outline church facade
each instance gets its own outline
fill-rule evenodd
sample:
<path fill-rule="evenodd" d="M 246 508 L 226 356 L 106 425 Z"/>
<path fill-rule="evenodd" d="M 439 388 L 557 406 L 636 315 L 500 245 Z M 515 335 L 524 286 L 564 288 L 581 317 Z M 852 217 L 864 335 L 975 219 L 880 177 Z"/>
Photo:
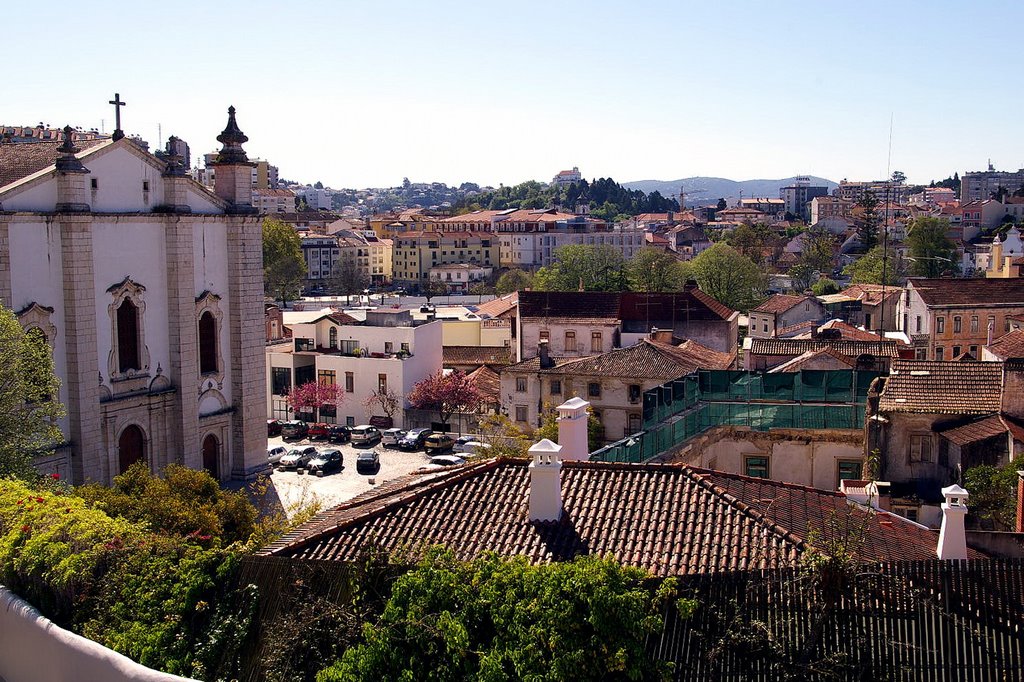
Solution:
<path fill-rule="evenodd" d="M 212 193 L 190 178 L 169 141 L 167 154 L 155 157 L 118 130 L 110 140 L 75 141 L 75 133 L 66 127 L 63 142 L 0 144 L 0 302 L 14 311 L 25 328 L 39 328 L 51 346 L 66 416 L 60 424 L 66 443 L 36 462 L 43 471 L 55 472 L 76 483 L 91 481 L 107 483 L 137 460 L 146 461 L 154 472 L 173 462 L 208 470 L 220 480 L 249 478 L 266 466 L 264 338 L 261 225 L 251 205 L 251 165 L 241 147 L 247 139 L 238 128 L 232 107 L 218 158 L 217 185 Z"/>

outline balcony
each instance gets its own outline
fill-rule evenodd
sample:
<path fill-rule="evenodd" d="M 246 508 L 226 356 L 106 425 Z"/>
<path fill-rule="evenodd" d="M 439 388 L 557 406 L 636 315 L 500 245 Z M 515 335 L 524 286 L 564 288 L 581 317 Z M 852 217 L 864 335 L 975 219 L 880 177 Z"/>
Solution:
<path fill-rule="evenodd" d="M 394 359 L 403 360 L 413 356 L 411 352 L 403 350 L 390 352 L 372 351 L 369 349 L 359 347 L 355 348 L 344 348 L 317 346 L 313 351 L 321 354 L 346 357 L 361 358 L 384 359 Z"/>

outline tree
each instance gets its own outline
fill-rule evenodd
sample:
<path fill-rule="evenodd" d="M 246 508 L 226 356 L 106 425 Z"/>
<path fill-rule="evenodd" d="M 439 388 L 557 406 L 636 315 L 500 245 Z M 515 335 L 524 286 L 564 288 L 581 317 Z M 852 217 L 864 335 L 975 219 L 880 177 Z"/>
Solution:
<path fill-rule="evenodd" d="M 792 288 L 797 292 L 801 294 L 808 289 L 816 281 L 815 270 L 811 265 L 805 262 L 801 262 L 791 267 L 787 273 L 791 279 L 792 283 Z"/>
<path fill-rule="evenodd" d="M 728 237 L 727 243 L 744 256 L 748 258 L 760 267 L 764 264 L 766 252 L 775 240 L 775 235 L 767 225 L 762 224 L 752 225 L 744 223 L 736 227 Z"/>
<path fill-rule="evenodd" d="M 900 286 L 906 277 L 906 262 L 894 247 L 889 247 L 884 265 L 885 275 L 883 280 L 883 246 L 877 246 L 843 269 L 843 273 L 850 278 L 852 284 L 884 284 L 888 286 Z"/>
<path fill-rule="evenodd" d="M 955 274 L 960 270 L 956 259 L 957 252 L 955 245 L 948 236 L 949 224 L 946 220 L 933 217 L 919 217 L 911 223 L 906 242 L 909 248 L 910 271 L 914 276 L 929 277 L 940 277 Z"/>
<path fill-rule="evenodd" d="M 28 479 L 35 476 L 33 465 L 34 458 L 61 443 L 64 439 L 56 421 L 64 414 L 63 406 L 58 402 L 59 381 L 55 375 L 51 349 L 41 330 L 35 328 L 24 331 L 12 311 L 0 306 L 0 478 L 10 475 Z"/>
<path fill-rule="evenodd" d="M 496 291 L 497 295 L 502 296 L 514 292 L 528 289 L 532 286 L 533 278 L 530 274 L 520 269 L 512 268 L 501 275 L 498 279 L 496 285 Z"/>
<path fill-rule="evenodd" d="M 866 251 L 875 247 L 878 242 L 878 219 L 877 208 L 879 203 L 872 192 L 865 190 L 856 206 L 857 222 L 857 232 L 862 248 Z"/>
<path fill-rule="evenodd" d="M 523 458 L 527 457 L 527 451 L 532 443 L 531 439 L 506 415 L 500 414 L 488 414 L 481 418 L 478 425 L 478 432 L 482 442 L 490 446 L 487 452 L 487 457 L 508 457 Z"/>
<path fill-rule="evenodd" d="M 970 513 L 991 525 L 998 530 L 1013 530 L 1016 508 L 1017 470 L 1024 470 L 1024 456 L 1020 456 L 1001 467 L 982 465 L 969 468 L 964 472 L 964 486 L 970 493 Z"/>
<path fill-rule="evenodd" d="M 547 291 L 575 291 L 581 288 L 586 291 L 621 291 L 626 289 L 625 267 L 626 262 L 621 252 L 609 245 L 569 245 L 555 249 L 555 260 L 551 265 L 540 269 L 534 278 L 535 289 Z"/>
<path fill-rule="evenodd" d="M 700 289 L 725 305 L 737 310 L 748 310 L 756 305 L 763 299 L 766 286 L 766 278 L 762 271 L 751 261 L 726 244 L 718 243 L 698 255 L 692 263 L 692 274 L 699 284 Z"/>
<path fill-rule="evenodd" d="M 321 181 L 317 181 L 314 185 L 314 189 L 319 190 L 320 190 L 324 189 L 324 185 Z"/>
<path fill-rule="evenodd" d="M 416 568 L 397 579 L 378 622 L 364 626 L 364 643 L 347 649 L 340 660 L 317 676 L 319 682 L 362 679 L 504 680 L 508 679 L 551 680 L 658 679 L 668 677 L 671 665 L 650 655 L 645 642 L 662 629 L 662 610 L 673 603 L 684 615 L 692 612 L 697 603 L 677 598 L 677 583 L 671 579 L 654 584 L 643 570 L 618 564 L 610 558 L 586 556 L 570 561 L 531 566 L 524 557 L 503 558 L 491 552 L 469 562 L 459 562 L 451 550 L 437 547 L 429 549 Z"/>
<path fill-rule="evenodd" d="M 328 290 L 332 293 L 349 297 L 360 294 L 370 285 L 370 279 L 366 272 L 358 266 L 355 257 L 343 257 L 337 261 L 328 281 Z"/>
<path fill-rule="evenodd" d="M 716 209 L 717 211 L 721 211 L 727 209 L 727 201 L 723 198 L 719 198 L 717 202 Z"/>
<path fill-rule="evenodd" d="M 437 296 L 442 296 L 448 293 L 448 289 L 446 284 L 442 280 L 434 278 L 429 278 L 421 285 L 421 293 L 426 299 L 427 303 L 429 303 L 431 299 Z"/>
<path fill-rule="evenodd" d="M 836 237 L 824 227 L 811 227 L 804 233 L 803 250 L 801 256 L 801 260 L 820 273 L 826 274 L 831 272 L 835 261 L 836 243 Z"/>
<path fill-rule="evenodd" d="M 296 412 L 312 410 L 314 414 L 314 421 L 319 421 L 319 409 L 326 404 L 339 404 L 343 402 L 345 394 L 340 385 L 323 383 L 314 381 L 305 383 L 295 387 L 286 395 L 286 400 L 291 408 Z"/>
<path fill-rule="evenodd" d="M 263 220 L 263 248 L 264 284 L 266 293 L 281 301 L 283 306 L 300 295 L 301 283 L 307 272 L 307 268 L 301 247 L 301 239 L 292 227 L 274 218 L 268 217 Z"/>
<path fill-rule="evenodd" d="M 440 423 L 447 424 L 454 412 L 465 412 L 475 410 L 481 401 L 481 397 L 476 387 L 463 372 L 457 370 L 447 374 L 440 370 L 415 384 L 407 397 L 409 402 L 416 409 L 438 411 Z"/>
<path fill-rule="evenodd" d="M 821 278 L 811 286 L 812 293 L 816 296 L 822 296 L 839 293 L 841 289 L 835 281 L 829 278 Z"/>
<path fill-rule="evenodd" d="M 685 284 L 687 276 L 687 267 L 673 253 L 654 247 L 644 247 L 638 251 L 628 263 L 626 269 L 627 280 L 632 290 L 642 292 L 671 292 L 680 290 Z"/>
<path fill-rule="evenodd" d="M 364 399 L 363 404 L 370 413 L 379 407 L 390 421 L 395 414 L 401 406 L 401 396 L 391 389 L 387 387 L 379 387 Z"/>
<path fill-rule="evenodd" d="M 539 440 L 545 438 L 557 444 L 559 431 L 557 420 L 557 411 L 549 404 L 544 404 L 542 411 L 542 423 L 533 433 L 534 440 Z M 594 413 L 593 408 L 588 408 L 588 448 L 590 453 L 599 449 L 604 445 L 605 435 L 605 430 L 604 426 Z"/>

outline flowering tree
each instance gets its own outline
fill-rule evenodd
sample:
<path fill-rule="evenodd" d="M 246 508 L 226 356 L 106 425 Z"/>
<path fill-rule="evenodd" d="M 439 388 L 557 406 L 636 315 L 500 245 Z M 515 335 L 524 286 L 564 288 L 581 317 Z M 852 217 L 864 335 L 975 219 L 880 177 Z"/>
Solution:
<path fill-rule="evenodd" d="M 443 424 L 447 424 L 452 414 L 457 411 L 468 411 L 475 410 L 481 401 L 481 397 L 476 387 L 463 372 L 454 371 L 447 375 L 439 371 L 416 384 L 408 396 L 409 402 L 414 408 L 437 411 Z"/>
<path fill-rule="evenodd" d="M 286 400 L 291 408 L 296 411 L 309 410 L 314 411 L 314 420 L 319 420 L 319 409 L 326 404 L 340 404 L 344 398 L 344 392 L 339 385 L 314 382 L 307 382 L 292 389 L 286 396 Z"/>
<path fill-rule="evenodd" d="M 364 407 L 371 413 L 379 407 L 390 420 L 394 415 L 398 410 L 401 404 L 401 399 L 399 395 L 389 388 L 382 388 L 374 391 L 365 398 L 363 402 Z"/>

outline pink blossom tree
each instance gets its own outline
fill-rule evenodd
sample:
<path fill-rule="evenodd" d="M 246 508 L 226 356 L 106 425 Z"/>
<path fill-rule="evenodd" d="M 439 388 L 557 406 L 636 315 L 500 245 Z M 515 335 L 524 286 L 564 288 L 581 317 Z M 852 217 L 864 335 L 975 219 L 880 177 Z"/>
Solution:
<path fill-rule="evenodd" d="M 294 388 L 287 394 L 286 399 L 290 407 L 295 411 L 310 410 L 314 411 L 314 420 L 319 420 L 319 409 L 326 404 L 341 404 L 344 399 L 344 392 L 339 385 L 314 382 L 307 382 Z"/>
<path fill-rule="evenodd" d="M 395 414 L 401 406 L 401 396 L 390 388 L 384 387 L 374 391 L 365 398 L 363 402 L 364 406 L 371 414 L 379 408 L 389 420 L 393 418 Z"/>
<path fill-rule="evenodd" d="M 441 370 L 414 385 L 408 396 L 409 403 L 415 408 L 438 411 L 441 423 L 447 424 L 452 414 L 458 411 L 471 411 L 477 408 L 481 400 L 480 394 L 476 387 L 463 372 L 454 371 L 446 375 Z"/>

